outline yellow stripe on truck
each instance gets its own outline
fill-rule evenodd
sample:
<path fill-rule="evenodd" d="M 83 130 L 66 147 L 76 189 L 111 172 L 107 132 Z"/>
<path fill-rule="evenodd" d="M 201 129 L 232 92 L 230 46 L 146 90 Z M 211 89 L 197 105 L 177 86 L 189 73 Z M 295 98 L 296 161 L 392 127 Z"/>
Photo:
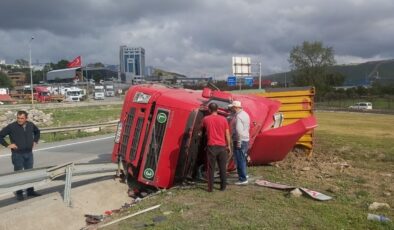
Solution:
<path fill-rule="evenodd" d="M 287 125 L 293 123 L 302 118 L 308 117 L 313 115 L 314 105 L 314 101 L 315 89 L 312 87 L 298 87 L 296 88 L 279 88 L 266 89 L 265 92 L 259 92 L 253 91 L 249 93 L 254 95 L 261 96 L 274 100 L 281 101 L 281 106 L 279 111 L 283 113 L 284 117 L 283 125 Z M 297 147 L 301 146 L 308 151 L 309 157 L 312 153 L 313 149 L 314 135 L 313 131 L 310 131 L 299 139 L 299 140 L 296 144 Z M 244 93 L 248 93 L 246 90 Z"/>

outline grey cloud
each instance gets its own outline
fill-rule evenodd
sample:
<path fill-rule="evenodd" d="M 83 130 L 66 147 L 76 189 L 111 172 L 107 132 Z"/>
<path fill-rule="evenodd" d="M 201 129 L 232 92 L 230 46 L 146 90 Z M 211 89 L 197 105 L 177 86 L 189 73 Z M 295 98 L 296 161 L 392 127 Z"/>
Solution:
<path fill-rule="evenodd" d="M 141 46 L 146 49 L 147 64 L 190 75 L 200 75 L 207 73 L 225 76 L 231 72 L 231 56 L 248 55 L 256 62 L 262 61 L 264 74 L 287 70 L 289 66 L 287 60 L 291 48 L 305 41 L 321 41 L 327 46 L 332 46 L 339 57 L 347 57 L 340 59 L 351 61 L 351 57 L 365 59 L 376 57 L 394 58 L 394 51 L 391 39 L 394 35 L 394 16 L 392 12 L 394 2 L 387 0 L 368 1 L 362 0 L 348 0 L 318 1 L 314 0 L 284 1 L 267 0 L 263 1 L 251 0 L 214 0 L 186 1 L 182 0 L 160 1 L 129 1 L 125 0 L 113 1 L 106 0 L 88 1 L 31 1 L 3 0 L 0 9 L 0 59 L 5 58 L 10 61 L 26 56 L 27 42 L 32 33 L 36 36 L 33 45 L 33 60 L 57 61 L 63 58 L 72 58 L 81 54 L 86 62 L 117 63 L 119 45 Z"/>

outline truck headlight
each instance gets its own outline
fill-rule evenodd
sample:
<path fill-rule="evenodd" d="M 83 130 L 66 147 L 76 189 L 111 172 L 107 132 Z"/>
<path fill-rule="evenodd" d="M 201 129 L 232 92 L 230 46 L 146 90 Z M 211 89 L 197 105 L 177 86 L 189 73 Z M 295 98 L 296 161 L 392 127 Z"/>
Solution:
<path fill-rule="evenodd" d="M 123 123 L 119 122 L 117 128 L 117 130 L 115 136 L 115 143 L 119 143 L 120 141 L 121 132 L 122 128 L 122 124 Z"/>
<path fill-rule="evenodd" d="M 151 95 L 140 92 L 137 92 L 134 97 L 133 100 L 133 102 L 138 103 L 148 103 L 151 96 Z"/>

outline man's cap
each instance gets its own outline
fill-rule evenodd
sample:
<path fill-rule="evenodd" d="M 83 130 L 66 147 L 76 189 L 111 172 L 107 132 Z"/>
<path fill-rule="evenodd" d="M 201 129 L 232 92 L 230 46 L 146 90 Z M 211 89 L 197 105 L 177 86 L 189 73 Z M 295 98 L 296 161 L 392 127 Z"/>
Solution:
<path fill-rule="evenodd" d="M 232 104 L 229 104 L 228 107 L 235 107 L 242 108 L 241 102 L 239 101 L 233 101 Z"/>

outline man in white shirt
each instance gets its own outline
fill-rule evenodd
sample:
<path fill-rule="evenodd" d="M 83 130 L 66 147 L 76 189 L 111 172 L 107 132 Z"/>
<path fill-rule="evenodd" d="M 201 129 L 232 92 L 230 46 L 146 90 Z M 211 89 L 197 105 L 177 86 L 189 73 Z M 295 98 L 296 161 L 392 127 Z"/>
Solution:
<path fill-rule="evenodd" d="M 247 157 L 248 157 L 247 153 L 249 145 L 249 139 L 250 119 L 249 115 L 242 109 L 241 101 L 232 101 L 234 102 L 228 106 L 233 108 L 236 113 L 235 118 L 234 127 L 232 127 L 233 132 L 232 134 L 234 149 L 235 158 L 237 167 L 237 171 L 239 179 L 240 180 L 234 184 L 239 185 L 244 185 L 248 184 L 247 173 Z"/>

